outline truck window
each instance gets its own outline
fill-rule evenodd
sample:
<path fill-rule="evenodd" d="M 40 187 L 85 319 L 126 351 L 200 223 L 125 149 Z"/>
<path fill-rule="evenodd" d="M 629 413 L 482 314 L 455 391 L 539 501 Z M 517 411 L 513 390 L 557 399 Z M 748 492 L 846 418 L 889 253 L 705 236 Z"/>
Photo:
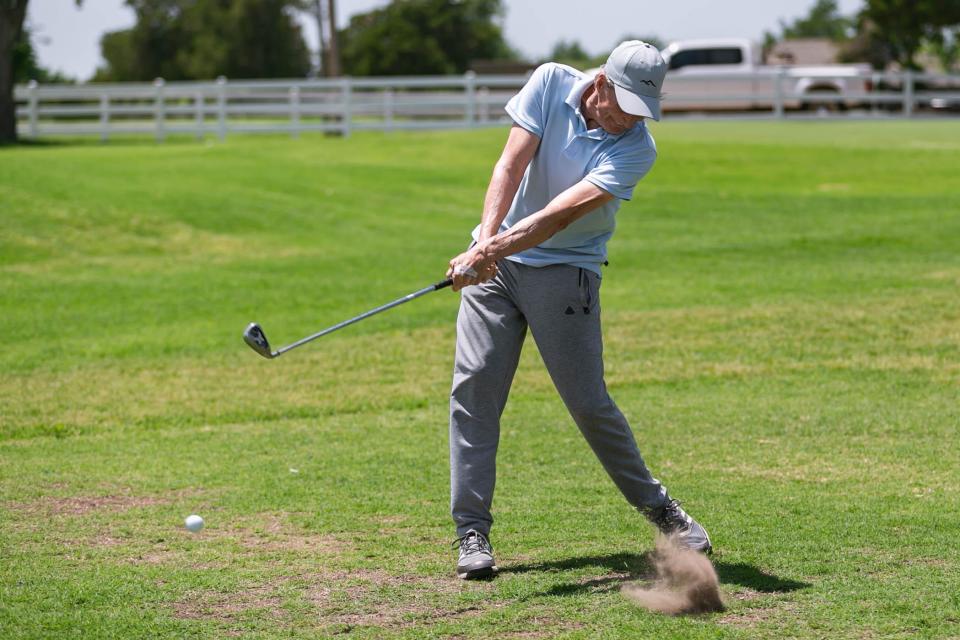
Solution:
<path fill-rule="evenodd" d="M 677 69 L 685 66 L 700 65 L 713 65 L 740 64 L 743 58 L 741 49 L 734 47 L 723 48 L 693 49 L 680 51 L 670 58 L 669 69 Z"/>

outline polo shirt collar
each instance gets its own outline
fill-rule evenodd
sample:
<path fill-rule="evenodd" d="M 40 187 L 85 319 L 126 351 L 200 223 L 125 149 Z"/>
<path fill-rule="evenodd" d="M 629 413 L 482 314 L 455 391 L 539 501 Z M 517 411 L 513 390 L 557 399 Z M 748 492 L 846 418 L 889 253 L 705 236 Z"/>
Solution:
<path fill-rule="evenodd" d="M 589 75 L 576 82 L 563 102 L 573 109 L 576 114 L 578 123 L 576 135 L 586 137 L 597 140 L 603 140 L 608 138 L 615 139 L 620 137 L 625 134 L 613 135 L 601 128 L 591 129 L 587 128 L 586 121 L 580 109 L 582 96 L 585 91 L 595 80 L 595 75 Z"/>

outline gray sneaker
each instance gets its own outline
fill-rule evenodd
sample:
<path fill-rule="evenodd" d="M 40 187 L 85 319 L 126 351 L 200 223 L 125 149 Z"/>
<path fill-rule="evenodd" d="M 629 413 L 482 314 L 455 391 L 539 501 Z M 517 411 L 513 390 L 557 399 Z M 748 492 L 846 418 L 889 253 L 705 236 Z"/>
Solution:
<path fill-rule="evenodd" d="M 660 532 L 676 541 L 679 545 L 688 549 L 710 554 L 712 550 L 712 545 L 706 530 L 680 507 L 679 500 L 670 500 L 666 505 L 647 514 L 651 522 L 658 528 Z"/>
<path fill-rule="evenodd" d="M 475 530 L 470 530 L 463 536 L 454 541 L 453 546 L 459 545 L 459 555 L 457 567 L 457 576 L 461 579 L 474 579 L 490 577 L 498 570 L 494 559 L 491 546 L 486 536 Z"/>

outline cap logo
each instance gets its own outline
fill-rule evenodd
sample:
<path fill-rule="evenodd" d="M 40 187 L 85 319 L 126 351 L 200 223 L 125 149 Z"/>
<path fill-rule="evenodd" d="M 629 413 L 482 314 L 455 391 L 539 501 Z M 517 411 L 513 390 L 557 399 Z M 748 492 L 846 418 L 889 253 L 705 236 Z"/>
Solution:
<path fill-rule="evenodd" d="M 649 80 L 641 80 L 642 83 L 645 84 L 652 86 L 652 87 L 656 88 L 656 84 L 653 82 Z"/>

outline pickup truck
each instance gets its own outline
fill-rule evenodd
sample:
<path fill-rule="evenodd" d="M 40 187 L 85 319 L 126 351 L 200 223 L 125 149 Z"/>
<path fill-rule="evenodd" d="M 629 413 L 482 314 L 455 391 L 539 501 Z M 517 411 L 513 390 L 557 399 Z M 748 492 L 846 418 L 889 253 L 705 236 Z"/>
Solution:
<path fill-rule="evenodd" d="M 745 39 L 709 39 L 672 42 L 661 53 L 669 68 L 664 84 L 663 111 L 680 111 L 776 109 L 778 101 L 783 109 L 809 109 L 838 110 L 866 103 L 867 94 L 871 89 L 869 64 L 839 64 L 816 66 L 767 65 L 761 63 L 760 47 Z"/>

